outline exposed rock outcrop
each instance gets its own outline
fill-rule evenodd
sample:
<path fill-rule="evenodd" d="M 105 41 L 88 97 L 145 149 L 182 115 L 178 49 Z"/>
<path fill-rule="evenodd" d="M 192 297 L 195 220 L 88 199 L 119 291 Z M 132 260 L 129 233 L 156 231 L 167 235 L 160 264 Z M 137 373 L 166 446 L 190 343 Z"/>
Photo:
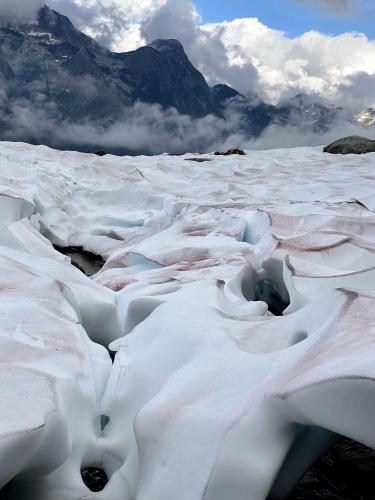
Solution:
<path fill-rule="evenodd" d="M 330 144 L 324 148 L 324 152 L 334 154 L 364 154 L 372 152 L 375 152 L 375 140 L 373 140 L 358 136 L 349 136 L 338 140 Z"/>

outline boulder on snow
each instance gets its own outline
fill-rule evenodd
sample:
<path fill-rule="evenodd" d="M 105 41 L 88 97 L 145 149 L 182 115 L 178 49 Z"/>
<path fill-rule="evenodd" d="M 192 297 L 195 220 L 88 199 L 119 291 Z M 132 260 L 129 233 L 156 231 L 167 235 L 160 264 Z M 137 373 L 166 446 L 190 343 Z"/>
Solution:
<path fill-rule="evenodd" d="M 324 152 L 334 154 L 364 154 L 372 152 L 375 152 L 375 140 L 373 140 L 358 136 L 350 136 L 338 140 L 330 144 L 324 148 Z"/>
<path fill-rule="evenodd" d="M 216 152 L 213 154 L 218 155 L 224 156 L 237 155 L 246 155 L 245 151 L 244 151 L 240 149 L 236 148 L 234 149 L 230 149 L 225 152 Z"/>
<path fill-rule="evenodd" d="M 100 151 L 96 151 L 94 154 L 98 156 L 102 156 L 100 157 L 104 156 L 112 154 L 111 153 L 107 151 L 101 150 Z"/>

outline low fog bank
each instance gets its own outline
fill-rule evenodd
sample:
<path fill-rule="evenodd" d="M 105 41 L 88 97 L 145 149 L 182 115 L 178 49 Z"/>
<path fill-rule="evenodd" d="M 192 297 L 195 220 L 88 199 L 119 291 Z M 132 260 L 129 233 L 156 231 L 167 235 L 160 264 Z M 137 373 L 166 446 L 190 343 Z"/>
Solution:
<path fill-rule="evenodd" d="M 367 129 L 348 120 L 338 117 L 330 126 L 328 130 L 315 130 L 296 116 L 293 120 L 293 125 L 270 124 L 256 137 L 250 135 L 248 122 L 244 128 L 244 115 L 234 109 L 227 109 L 225 120 L 211 115 L 198 119 L 179 114 L 175 109 L 163 109 L 159 106 L 138 102 L 133 106 L 123 109 L 118 119 L 112 122 L 104 120 L 87 120 L 76 121 L 63 117 L 60 111 L 51 103 L 42 102 L 31 105 L 27 100 L 8 101 L 1 114 L 0 123 L 0 140 L 19 141 L 46 145 L 59 149 L 67 149 L 91 152 L 102 149 L 118 154 L 141 154 L 152 155 L 166 152 L 174 154 L 188 153 L 203 153 L 237 147 L 244 149 L 269 149 L 283 147 L 318 146 L 348 135 L 363 135 L 375 138 L 375 133 L 371 128 Z"/>
<path fill-rule="evenodd" d="M 275 109 L 269 107 L 253 95 L 228 100 L 221 117 L 209 115 L 199 119 L 180 114 L 175 108 L 164 109 L 160 105 L 141 102 L 122 104 L 120 99 L 117 107 L 113 110 L 113 101 L 106 99 L 106 91 L 90 74 L 76 78 L 62 68 L 57 71 L 47 70 L 47 61 L 29 84 L 23 83 L 25 79 L 14 79 L 14 72 L 21 74 L 36 70 L 40 64 L 37 55 L 11 52 L 0 63 L 0 113 L 0 140 L 28 142 L 34 144 L 43 144 L 59 149 L 68 149 L 89 152 L 107 150 L 116 154 L 142 154 L 151 155 L 165 153 L 179 154 L 188 152 L 203 153 L 231 148 L 254 149 L 321 145 L 346 135 L 375 135 L 371 129 L 367 130 L 354 122 L 352 113 L 326 107 L 312 109 L 312 113 L 301 112 L 298 107 L 286 115 L 274 113 Z M 275 116 L 280 116 L 280 123 L 271 123 Z M 12 54 L 12 68 L 6 64 Z M 311 103 L 303 97 L 304 102 L 310 104 L 316 101 L 310 97 Z"/>

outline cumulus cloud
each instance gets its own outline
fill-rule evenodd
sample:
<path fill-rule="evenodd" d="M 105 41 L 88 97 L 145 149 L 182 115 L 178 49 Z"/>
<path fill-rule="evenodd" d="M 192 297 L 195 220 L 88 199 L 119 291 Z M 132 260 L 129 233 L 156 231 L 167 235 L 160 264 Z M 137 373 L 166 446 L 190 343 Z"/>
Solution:
<path fill-rule="evenodd" d="M 49 5 L 70 18 L 75 25 L 107 47 L 118 52 L 133 50 L 144 44 L 144 40 L 141 35 L 141 26 L 143 22 L 160 8 L 167 0 L 140 0 L 136 2 L 133 0 L 49 0 Z"/>
<path fill-rule="evenodd" d="M 0 16 L 6 16 L 15 17 L 23 19 L 33 19 L 40 7 L 44 4 L 44 0 L 1 0 L 0 5 Z"/>
<path fill-rule="evenodd" d="M 243 65 L 252 64 L 257 70 L 256 90 L 268 100 L 275 102 L 282 98 L 291 96 L 301 92 L 327 99 L 339 105 L 365 107 L 375 104 L 372 88 L 362 85 L 362 99 L 355 88 L 356 76 L 360 74 L 372 77 L 375 73 L 375 42 L 367 39 L 366 35 L 354 33 L 346 33 L 336 36 L 327 35 L 314 31 L 308 32 L 299 37 L 290 39 L 282 32 L 268 28 L 257 19 L 240 19 L 204 27 L 214 36 L 220 38 L 232 63 Z M 358 98 L 354 101 L 348 100 L 351 89 Z"/>

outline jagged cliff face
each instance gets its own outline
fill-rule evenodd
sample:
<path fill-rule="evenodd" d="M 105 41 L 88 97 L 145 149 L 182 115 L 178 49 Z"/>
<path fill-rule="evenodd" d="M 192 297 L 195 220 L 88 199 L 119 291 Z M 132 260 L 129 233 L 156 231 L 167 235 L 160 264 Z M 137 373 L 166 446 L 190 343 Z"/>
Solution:
<path fill-rule="evenodd" d="M 113 116 L 118 114 L 120 108 L 139 100 L 150 103 L 157 103 L 165 107 L 174 107 L 181 113 L 197 117 L 217 112 L 214 96 L 203 76 L 189 61 L 181 44 L 175 40 L 159 40 L 150 45 L 132 52 L 119 54 L 110 52 L 76 29 L 68 18 L 45 6 L 40 10 L 36 24 L 24 24 L 20 26 L 0 28 L 0 72 L 7 82 L 11 95 L 36 100 L 42 95 L 50 100 L 64 115 L 72 118 Z"/>
<path fill-rule="evenodd" d="M 219 109 L 215 104 L 214 96 L 203 76 L 191 63 L 187 57 L 181 44 L 176 40 L 157 40 L 150 45 L 139 49 L 133 52 L 118 55 L 119 67 L 119 77 L 132 88 L 132 98 L 152 103 L 158 103 L 165 107 L 173 106 L 181 113 L 199 117 L 212 113 L 217 114 Z"/>

